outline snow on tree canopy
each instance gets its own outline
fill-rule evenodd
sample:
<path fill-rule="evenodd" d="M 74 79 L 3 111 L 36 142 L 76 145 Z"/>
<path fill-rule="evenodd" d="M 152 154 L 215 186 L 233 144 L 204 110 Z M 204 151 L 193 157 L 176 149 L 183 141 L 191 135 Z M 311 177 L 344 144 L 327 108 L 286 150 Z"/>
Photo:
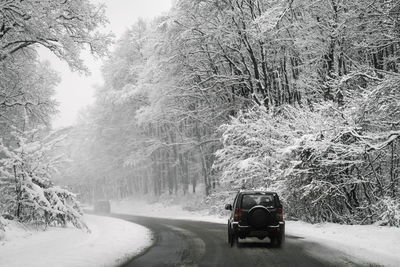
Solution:
<path fill-rule="evenodd" d="M 379 132 L 377 127 L 373 132 L 364 131 L 360 124 L 359 111 L 366 106 L 362 105 L 357 107 L 340 110 L 331 102 L 326 102 L 322 105 L 317 105 L 312 109 L 283 106 L 267 112 L 264 108 L 255 108 L 241 113 L 229 123 L 221 126 L 223 147 L 217 151 L 214 169 L 222 172 L 221 180 L 230 188 L 256 189 L 265 188 L 279 192 L 285 203 L 288 214 L 310 222 L 327 221 L 346 223 L 365 223 L 377 222 L 382 225 L 400 226 L 399 216 L 400 212 L 399 200 L 393 197 L 396 189 L 394 180 L 387 176 L 390 171 L 380 173 L 379 168 L 389 168 L 382 165 L 375 169 L 375 157 L 390 157 L 388 149 L 400 138 L 399 131 Z M 364 117 L 364 120 L 369 122 L 369 118 Z"/>

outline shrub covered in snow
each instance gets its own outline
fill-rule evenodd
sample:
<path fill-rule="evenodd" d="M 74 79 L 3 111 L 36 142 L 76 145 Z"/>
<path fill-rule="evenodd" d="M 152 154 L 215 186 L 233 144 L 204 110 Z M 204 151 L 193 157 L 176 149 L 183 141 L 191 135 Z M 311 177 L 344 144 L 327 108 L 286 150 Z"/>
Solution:
<path fill-rule="evenodd" d="M 227 190 L 243 188 L 249 189 L 266 188 L 280 192 L 289 215 L 311 222 L 329 221 L 343 223 L 371 223 L 379 221 L 383 224 L 399 226 L 399 188 L 398 176 L 400 172 L 399 164 L 400 152 L 398 124 L 394 124 L 389 121 L 399 121 L 399 112 L 393 114 L 392 118 L 385 117 L 381 109 L 392 108 L 397 104 L 378 91 L 387 89 L 387 85 L 382 85 L 363 100 L 346 107 L 339 107 L 329 101 L 312 108 L 295 108 L 291 106 L 284 106 L 268 111 L 256 108 L 240 114 L 229 123 L 221 127 L 223 134 L 223 148 L 217 151 L 214 168 L 221 171 L 221 180 Z M 390 89 L 391 95 L 400 94 Z M 376 103 L 384 103 L 377 109 Z M 371 102 L 371 97 L 375 103 Z M 391 107 L 386 107 L 385 103 Z"/>
<path fill-rule="evenodd" d="M 3 142 L 0 142 L 0 152 L 4 155 L 0 160 L 0 207 L 3 212 L 12 216 L 20 222 L 41 224 L 45 226 L 53 224 L 64 226 L 69 222 L 79 228 L 88 229 L 81 218 L 82 212 L 76 200 L 76 196 L 67 190 L 55 186 L 51 180 L 52 174 L 56 171 L 55 167 L 58 162 L 58 157 L 51 156 L 51 149 L 59 140 L 51 138 L 45 138 L 39 142 L 34 136 L 38 135 L 37 131 L 33 131 L 24 133 L 18 132 L 13 133 L 15 144 L 6 146 Z"/>
<path fill-rule="evenodd" d="M 392 199 L 388 197 L 385 197 L 377 202 L 372 208 L 373 214 L 377 214 L 378 220 L 377 218 L 377 223 L 380 225 L 384 225 L 400 227 L 400 201 L 395 199 Z"/>
<path fill-rule="evenodd" d="M 215 214 L 219 216 L 225 216 L 229 214 L 229 212 L 224 208 L 225 204 L 232 203 L 233 203 L 235 197 L 237 192 L 235 191 L 227 191 L 220 188 L 218 189 L 213 191 L 213 193 L 205 198 L 204 202 L 207 206 L 210 212 L 210 214 Z"/>

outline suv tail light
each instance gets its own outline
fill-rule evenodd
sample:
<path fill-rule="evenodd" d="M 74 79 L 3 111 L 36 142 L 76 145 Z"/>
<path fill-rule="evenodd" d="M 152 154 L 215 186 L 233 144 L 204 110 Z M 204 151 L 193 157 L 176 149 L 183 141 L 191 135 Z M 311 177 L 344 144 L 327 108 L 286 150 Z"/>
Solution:
<path fill-rule="evenodd" d="M 234 221 L 236 222 L 240 221 L 241 217 L 242 211 L 241 209 L 235 209 L 234 216 Z"/>
<path fill-rule="evenodd" d="M 283 222 L 283 213 L 282 208 L 278 208 L 277 211 L 277 220 L 281 222 Z"/>

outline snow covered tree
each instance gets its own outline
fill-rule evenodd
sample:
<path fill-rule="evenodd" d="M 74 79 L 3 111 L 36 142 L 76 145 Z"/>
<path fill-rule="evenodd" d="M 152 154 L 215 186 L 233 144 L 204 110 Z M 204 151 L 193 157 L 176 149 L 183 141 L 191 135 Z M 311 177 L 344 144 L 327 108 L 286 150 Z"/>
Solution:
<path fill-rule="evenodd" d="M 92 4 L 87 0 L 82 1 L 80 0 L 56 1 L 49 0 L 39 1 L 21 1 L 7 0 L 0 3 L 0 61 L 5 59 L 24 49 L 33 48 L 40 45 L 48 49 L 61 59 L 65 61 L 74 69 L 84 69 L 80 56 L 80 52 L 85 46 L 89 48 L 92 53 L 101 56 L 105 55 L 110 41 L 109 35 L 103 34 L 95 30 L 107 23 L 104 6 L 99 6 Z"/>
<path fill-rule="evenodd" d="M 148 192 L 151 187 L 157 196 L 164 191 L 171 193 L 179 191 L 179 184 L 186 193 L 190 181 L 194 187 L 201 175 L 208 195 L 217 176 L 227 189 L 268 187 L 281 191 L 291 214 L 309 221 L 329 221 L 349 223 L 370 223 L 379 221 L 384 224 L 398 225 L 399 177 L 398 103 L 399 65 L 399 1 L 322 1 L 300 0 L 281 1 L 267 0 L 177 0 L 170 13 L 149 24 L 141 22 L 134 25 L 118 43 L 117 49 L 103 68 L 106 85 L 98 90 L 96 105 L 76 132 L 86 153 L 74 151 L 81 166 L 90 163 L 85 173 L 91 193 L 108 194 L 106 188 L 112 188 L 112 195 L 124 196 L 136 192 Z"/>
<path fill-rule="evenodd" d="M 217 158 L 214 167 L 222 170 L 222 182 L 227 190 L 242 188 L 249 189 L 266 188 L 279 191 L 285 202 L 287 211 L 290 215 L 312 222 L 327 221 L 345 223 L 365 223 L 378 222 L 385 225 L 399 226 L 399 207 L 398 158 L 397 151 L 399 136 L 398 130 L 386 130 L 379 127 L 379 123 L 386 124 L 381 120 L 374 120 L 375 115 L 379 118 L 379 112 L 366 114 L 364 105 L 357 101 L 355 105 L 342 110 L 331 102 L 325 102 L 321 105 L 315 105 L 313 110 L 283 106 L 273 111 L 251 110 L 241 114 L 230 123 L 222 126 L 224 147 L 216 152 Z M 378 104 L 386 95 L 382 95 L 372 103 L 381 109 L 386 105 Z M 389 102 L 393 111 L 393 105 L 398 105 L 393 102 Z"/>
<path fill-rule="evenodd" d="M 82 213 L 75 195 L 67 190 L 61 188 L 54 185 L 51 179 L 52 175 L 56 170 L 56 166 L 59 162 L 60 158 L 51 156 L 51 151 L 55 144 L 59 142 L 59 138 L 52 138 L 51 135 L 46 137 L 42 137 L 43 132 L 36 130 L 21 132 L 16 130 L 13 134 L 13 144 L 6 147 L 2 141 L 0 144 L 0 151 L 1 155 L 0 164 L 0 207 L 2 211 L 13 216 L 21 222 L 28 223 L 38 223 L 46 226 L 52 224 L 65 225 L 70 221 L 76 228 L 87 228 L 81 217 Z"/>
<path fill-rule="evenodd" d="M 47 49 L 69 65 L 74 70 L 87 71 L 80 56 L 81 50 L 88 49 L 95 56 L 105 56 L 111 41 L 111 35 L 102 33 L 98 29 L 107 23 L 104 6 L 93 4 L 86 0 L 49 1 L 20 1 L 8 0 L 0 2 L 0 129 L 2 140 L 2 154 L 0 154 L 2 173 L 4 179 L 1 190 L 6 191 L 2 200 L 6 201 L 9 209 L 13 210 L 12 214 L 17 213 L 20 220 L 33 219 L 27 214 L 29 210 L 45 223 L 71 221 L 79 227 L 79 209 L 75 204 L 75 195 L 64 190 L 54 187 L 46 170 L 47 158 L 39 156 L 42 152 L 38 151 L 30 151 L 31 146 L 44 147 L 49 144 L 42 144 L 40 138 L 31 144 L 32 138 L 26 135 L 31 130 L 50 124 L 51 117 L 56 111 L 56 104 L 53 98 L 55 84 L 59 81 L 58 76 L 45 64 L 38 62 L 36 49 L 41 46 Z M 20 138 L 14 133 L 16 129 L 23 129 Z M 31 152 L 25 153 L 26 148 Z"/>
<path fill-rule="evenodd" d="M 11 127 L 16 126 L 20 128 L 24 128 L 35 127 L 42 124 L 49 125 L 51 120 L 51 116 L 56 112 L 56 102 L 52 98 L 54 94 L 54 89 L 59 81 L 59 76 L 44 63 L 37 61 L 37 57 L 30 50 L 25 53 L 17 53 L 12 57 L 0 62 L 0 121 L 1 123 L 0 130 L 6 131 L 10 131 Z M 23 125 L 27 122 L 25 118 L 29 120 L 29 125 Z M 4 131 L 3 138 L 7 137 Z"/>

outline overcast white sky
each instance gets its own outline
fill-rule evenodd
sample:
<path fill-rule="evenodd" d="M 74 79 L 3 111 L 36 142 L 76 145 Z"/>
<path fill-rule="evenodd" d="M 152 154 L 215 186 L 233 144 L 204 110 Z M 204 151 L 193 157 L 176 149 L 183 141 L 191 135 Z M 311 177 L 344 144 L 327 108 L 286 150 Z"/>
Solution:
<path fill-rule="evenodd" d="M 93 101 L 94 87 L 103 83 L 103 81 L 100 73 L 100 69 L 102 62 L 94 60 L 87 52 L 84 56 L 85 61 L 91 72 L 91 76 L 87 76 L 77 73 L 72 73 L 66 63 L 62 62 L 42 48 L 39 53 L 42 59 L 49 60 L 54 69 L 60 73 L 62 81 L 57 88 L 56 98 L 60 105 L 59 106 L 60 113 L 55 118 L 53 122 L 53 127 L 56 128 L 72 125 L 76 120 L 79 110 L 94 102 Z M 171 0 L 90 0 L 96 3 L 105 3 L 107 7 L 107 15 L 110 21 L 108 28 L 118 37 L 127 29 L 139 18 L 153 18 L 169 10 L 171 6 Z"/>

